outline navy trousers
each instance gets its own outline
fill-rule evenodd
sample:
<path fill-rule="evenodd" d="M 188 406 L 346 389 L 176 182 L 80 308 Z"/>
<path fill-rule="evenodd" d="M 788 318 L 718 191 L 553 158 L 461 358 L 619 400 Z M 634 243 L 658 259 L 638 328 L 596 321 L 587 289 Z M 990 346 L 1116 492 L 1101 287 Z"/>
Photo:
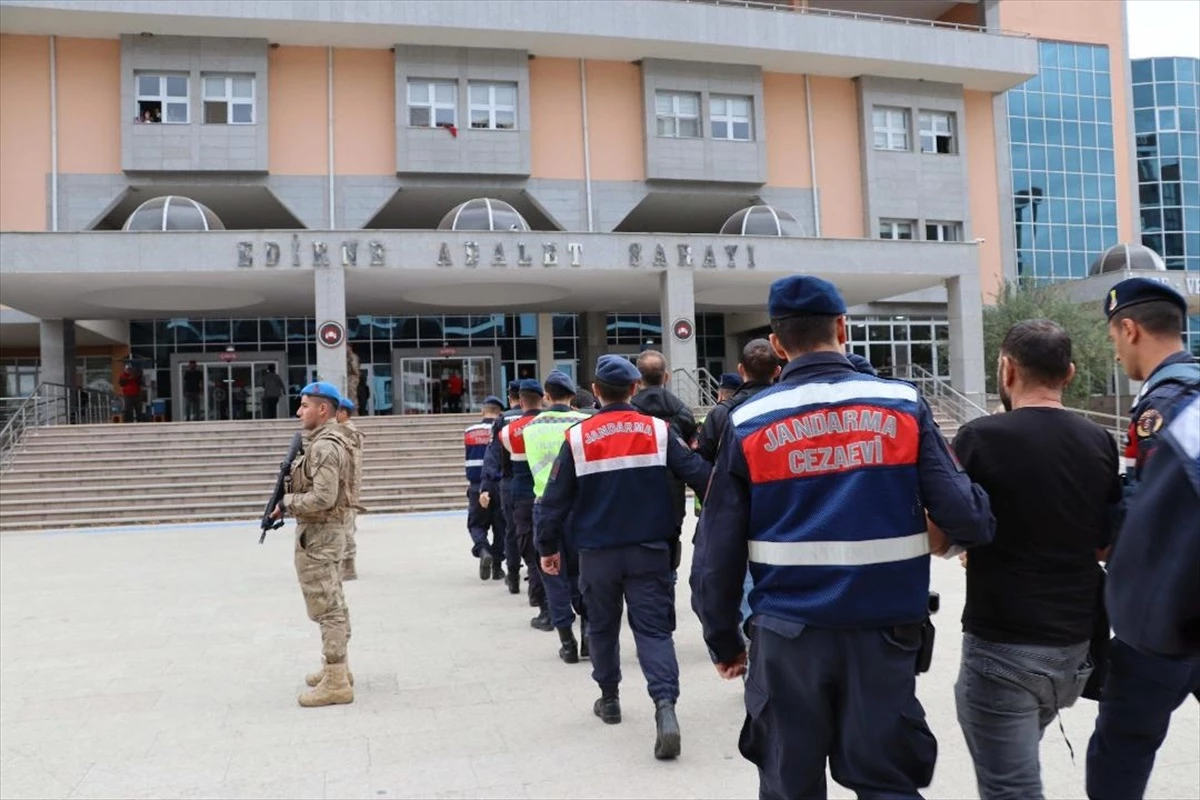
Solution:
<path fill-rule="evenodd" d="M 467 524 L 472 543 L 472 556 L 479 558 L 484 551 L 488 552 L 497 563 L 503 561 L 505 556 L 506 527 L 502 507 L 490 506 L 484 509 L 479 502 L 480 489 L 478 484 L 470 484 L 467 494 L 469 503 Z M 491 542 L 487 535 L 491 531 Z"/>
<path fill-rule="evenodd" d="M 931 783 L 938 743 L 925 722 L 924 710 L 915 695 L 915 664 L 920 635 L 918 630 L 831 630 L 797 626 L 789 636 L 776 631 L 772 619 L 754 618 L 745 695 L 747 713 L 739 743 L 741 754 L 759 768 L 760 799 L 826 798 L 826 760 L 834 780 L 865 798 L 920 798 L 918 789 Z"/>
<path fill-rule="evenodd" d="M 516 539 L 516 526 L 512 514 L 513 508 L 510 479 L 502 479 L 500 483 L 501 505 L 501 512 L 505 526 L 505 558 L 507 569 L 510 575 L 519 575 L 521 560 L 521 554 Z"/>
<path fill-rule="evenodd" d="M 542 581 L 554 628 L 568 628 L 574 624 L 576 611 L 584 616 L 582 600 L 578 579 L 578 559 L 576 553 L 564 543 L 559 553 L 560 559 L 560 570 L 558 575 L 541 574 Z M 535 503 L 533 511 L 534 539 L 536 545 L 542 512 L 540 503 Z M 570 531 L 570 517 L 566 528 Z"/>
<path fill-rule="evenodd" d="M 540 560 L 533 542 L 533 520 L 534 496 L 530 495 L 512 496 L 512 516 L 516 529 L 516 545 L 520 559 L 525 562 L 529 584 L 529 598 L 537 606 L 546 606 L 546 596 L 540 568 Z"/>
<path fill-rule="evenodd" d="M 679 670 L 672 636 L 676 626 L 675 601 L 670 554 L 665 542 L 658 545 L 634 545 L 602 550 L 582 550 L 579 554 L 579 584 L 588 616 L 588 640 L 593 666 L 592 676 L 602 690 L 615 691 L 621 680 L 619 637 L 623 604 L 628 602 L 628 621 L 634 636 L 638 659 L 652 699 L 677 700 L 679 693 Z"/>
<path fill-rule="evenodd" d="M 1200 659 L 1172 659 L 1139 651 L 1115 637 L 1110 651 L 1109 670 L 1103 689 L 1096 726 L 1088 748 L 1086 776 L 1087 795 L 1093 800 L 1142 798 L 1159 748 L 1167 734 L 1172 713 L 1191 695 L 1200 700 Z"/>

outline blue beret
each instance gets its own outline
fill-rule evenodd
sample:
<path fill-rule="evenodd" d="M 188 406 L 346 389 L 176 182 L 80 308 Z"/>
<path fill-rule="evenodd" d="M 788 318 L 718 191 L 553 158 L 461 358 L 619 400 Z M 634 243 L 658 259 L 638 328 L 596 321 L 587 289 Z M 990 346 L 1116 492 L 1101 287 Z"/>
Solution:
<path fill-rule="evenodd" d="M 1111 288 L 1105 300 L 1104 311 L 1110 320 L 1119 311 L 1130 306 L 1153 301 L 1168 301 L 1174 303 L 1186 318 L 1187 312 L 1187 304 L 1183 297 L 1170 286 L 1151 279 L 1136 277 L 1121 281 Z"/>
<path fill-rule="evenodd" d="M 504 409 L 505 403 L 501 399 L 493 395 L 488 395 L 483 399 L 482 405 L 493 405 Z"/>
<path fill-rule="evenodd" d="M 339 402 L 339 407 L 347 410 L 352 411 L 356 410 L 356 405 L 350 398 L 346 397 L 342 397 Z"/>
<path fill-rule="evenodd" d="M 541 384 L 536 379 L 524 379 L 519 382 L 519 392 L 533 392 L 539 395 L 539 396 L 544 394 Z"/>
<path fill-rule="evenodd" d="M 723 373 L 720 378 L 720 388 L 725 389 L 737 389 L 742 383 L 741 377 L 736 373 Z"/>
<path fill-rule="evenodd" d="M 626 386 L 641 381 L 641 374 L 635 365 L 622 356 L 612 355 L 603 355 L 597 361 L 595 373 L 595 381 L 612 386 Z"/>
<path fill-rule="evenodd" d="M 301 392 L 301 396 L 309 396 L 321 398 L 329 401 L 333 403 L 335 407 L 340 405 L 342 401 L 342 396 L 338 389 L 332 383 L 325 381 L 317 381 L 309 384 L 304 387 Z"/>
<path fill-rule="evenodd" d="M 509 382 L 508 386 L 508 390 L 509 394 L 516 394 L 520 391 L 521 381 L 520 379 L 514 379 Z"/>
<path fill-rule="evenodd" d="M 856 353 L 850 353 L 845 356 L 853 367 L 860 373 L 871 375 L 877 375 L 877 371 L 866 357 Z"/>
<path fill-rule="evenodd" d="M 778 319 L 802 315 L 840 315 L 846 313 L 846 306 L 838 290 L 832 283 L 816 277 L 805 275 L 792 275 L 774 281 L 770 287 L 768 301 L 768 316 L 773 319 Z"/>
<path fill-rule="evenodd" d="M 577 390 L 576 384 L 565 372 L 555 369 L 548 374 L 544 380 L 546 387 L 555 386 L 560 388 L 570 394 L 575 394 Z"/>

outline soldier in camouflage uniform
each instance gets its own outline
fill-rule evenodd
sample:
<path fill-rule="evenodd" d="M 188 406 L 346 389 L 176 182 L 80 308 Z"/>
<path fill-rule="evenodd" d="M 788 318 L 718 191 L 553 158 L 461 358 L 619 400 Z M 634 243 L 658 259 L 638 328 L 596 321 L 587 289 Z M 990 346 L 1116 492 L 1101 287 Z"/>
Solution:
<path fill-rule="evenodd" d="M 357 514 L 366 510 L 359 502 L 362 478 L 362 444 L 365 436 L 350 419 L 356 408 L 355 402 L 344 396 L 340 401 L 337 417 L 338 422 L 346 429 L 353 442 L 351 451 L 352 467 L 350 483 L 350 497 L 351 501 L 350 520 L 346 536 L 346 547 L 344 552 L 341 570 L 341 579 L 345 581 L 358 579 L 355 564 L 356 550 Z"/>
<path fill-rule="evenodd" d="M 320 626 L 324 661 L 322 669 L 306 680 L 316 688 L 297 697 L 300 705 L 310 707 L 353 702 L 352 678 L 347 666 L 347 644 L 350 637 L 350 625 L 340 577 L 340 568 L 350 516 L 353 441 L 346 429 L 335 420 L 341 396 L 336 387 L 320 380 L 302 389 L 298 416 L 306 433 L 304 451 L 292 464 L 288 489 L 273 516 L 292 514 L 296 519 L 295 566 L 309 617 Z"/>

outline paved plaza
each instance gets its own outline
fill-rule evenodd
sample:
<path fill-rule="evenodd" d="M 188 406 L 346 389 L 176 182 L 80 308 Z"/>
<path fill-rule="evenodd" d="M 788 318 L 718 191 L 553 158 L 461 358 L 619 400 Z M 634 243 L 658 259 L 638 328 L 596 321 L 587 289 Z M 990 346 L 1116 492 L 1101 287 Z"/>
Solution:
<path fill-rule="evenodd" d="M 723 683 L 711 668 L 683 582 L 680 586 L 678 647 L 682 673 L 683 756 L 675 763 L 658 763 L 652 757 L 653 711 L 626 631 L 623 724 L 605 727 L 590 712 L 596 692 L 586 665 L 565 666 L 556 659 L 557 636 L 529 629 L 526 598 L 508 595 L 500 583 L 478 581 L 462 514 L 365 518 L 360 522 L 359 581 L 346 586 L 352 621 L 351 664 L 357 680 L 355 704 L 306 710 L 295 703 L 305 673 L 319 664 L 318 629 L 307 620 L 292 568 L 292 525 L 272 534 L 260 547 L 255 523 L 4 535 L 0 545 L 0 796 L 16 797 L 347 798 L 463 797 L 534 798 L 754 797 L 756 773 L 736 752 L 742 715 L 741 683 Z M 954 714 L 952 689 L 959 653 L 957 623 L 965 579 L 957 562 L 937 562 L 933 580 L 943 599 L 934 669 L 918 683 L 942 752 L 929 798 L 975 798 L 972 768 Z M 1149 797 L 1196 797 L 1200 789 L 1200 706 L 1190 700 L 1176 716 L 1150 785 Z M 1062 716 L 1074 760 L 1055 724 L 1046 733 L 1042 751 L 1048 797 L 1082 797 L 1085 753 L 1097 706 L 1083 700 Z M 833 785 L 833 797 L 853 796 Z"/>

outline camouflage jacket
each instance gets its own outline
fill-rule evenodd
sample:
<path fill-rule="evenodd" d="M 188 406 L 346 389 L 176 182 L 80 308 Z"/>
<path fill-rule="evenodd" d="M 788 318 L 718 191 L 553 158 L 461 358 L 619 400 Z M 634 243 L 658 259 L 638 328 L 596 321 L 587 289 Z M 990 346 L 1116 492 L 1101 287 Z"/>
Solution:
<path fill-rule="evenodd" d="M 343 425 L 352 442 L 350 450 L 351 462 L 351 476 L 349 482 L 350 506 L 359 513 L 367 510 L 359 503 L 362 484 L 363 460 L 363 443 L 365 439 L 364 435 L 351 420 L 347 420 Z"/>
<path fill-rule="evenodd" d="M 354 444 L 349 432 L 332 420 L 306 434 L 304 452 L 293 461 L 289 478 L 289 491 L 283 498 L 283 509 L 295 517 L 298 523 L 343 523 L 347 521 L 351 502 L 350 484 L 352 479 L 352 453 Z"/>

